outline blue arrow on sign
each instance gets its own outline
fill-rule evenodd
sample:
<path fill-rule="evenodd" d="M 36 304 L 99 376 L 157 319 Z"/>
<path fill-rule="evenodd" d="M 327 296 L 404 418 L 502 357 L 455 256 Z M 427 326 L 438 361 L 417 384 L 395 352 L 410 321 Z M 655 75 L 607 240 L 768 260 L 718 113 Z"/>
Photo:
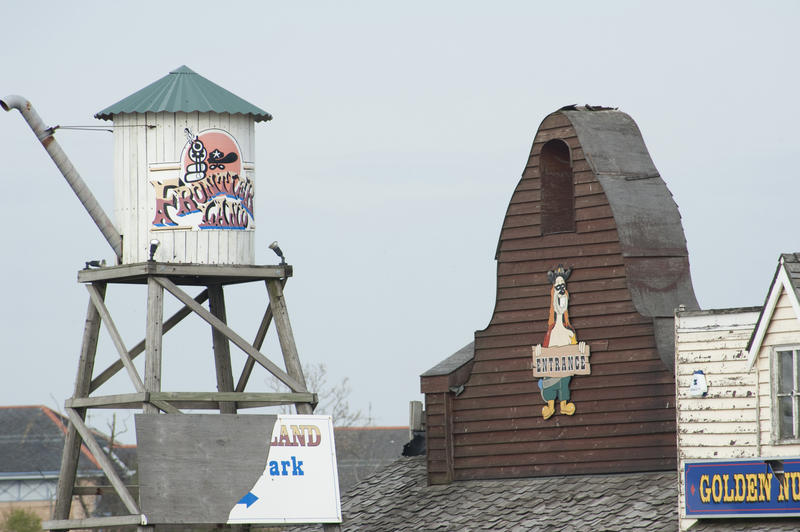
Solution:
<path fill-rule="evenodd" d="M 249 508 L 255 501 L 259 499 L 258 497 L 251 492 L 249 492 L 239 500 L 237 504 L 246 504 L 247 508 Z"/>

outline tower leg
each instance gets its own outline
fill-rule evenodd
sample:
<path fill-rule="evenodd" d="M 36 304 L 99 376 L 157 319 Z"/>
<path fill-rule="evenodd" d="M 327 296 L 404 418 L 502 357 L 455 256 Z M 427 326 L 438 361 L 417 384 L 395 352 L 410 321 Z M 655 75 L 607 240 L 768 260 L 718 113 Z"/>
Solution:
<path fill-rule="evenodd" d="M 56 500 L 53 515 L 55 520 L 69 519 L 71 504 L 82 440 L 73 423 L 69 422 L 62 455 L 61 467 L 56 492 Z M 88 307 L 83 336 L 77 375 L 73 397 L 77 398 L 88 397 L 92 377 L 101 321 L 100 315 L 95 306 L 90 299 Z M 93 283 L 101 296 L 105 297 L 106 287 L 105 283 Z M 86 409 L 76 409 L 81 419 L 85 419 Z"/>
<path fill-rule="evenodd" d="M 271 279 L 266 282 L 274 321 L 284 359 L 286 370 L 289 376 L 303 384 L 303 391 L 307 391 L 305 384 L 305 379 L 295 343 L 286 305 L 283 293 L 282 282 L 277 279 Z M 295 407 L 298 414 L 313 414 L 311 405 L 307 403 L 296 403 Z"/>
<path fill-rule="evenodd" d="M 219 392 L 234 392 L 234 387 L 230 353 L 230 345 L 227 337 L 215 328 L 212 327 L 212 335 L 214 355 L 217 378 L 217 387 Z M 223 289 L 221 285 L 213 285 L 208 286 L 209 296 L 209 307 L 211 314 L 218 318 L 222 323 L 227 323 L 226 312 Z M 236 402 L 219 402 L 220 413 L 236 413 Z"/>
<path fill-rule="evenodd" d="M 145 340 L 145 373 L 144 384 L 146 392 L 161 392 L 162 350 L 163 306 L 163 287 L 152 278 L 148 278 L 147 316 Z M 143 406 L 143 414 L 158 414 L 159 410 L 156 406 L 146 402 Z"/>

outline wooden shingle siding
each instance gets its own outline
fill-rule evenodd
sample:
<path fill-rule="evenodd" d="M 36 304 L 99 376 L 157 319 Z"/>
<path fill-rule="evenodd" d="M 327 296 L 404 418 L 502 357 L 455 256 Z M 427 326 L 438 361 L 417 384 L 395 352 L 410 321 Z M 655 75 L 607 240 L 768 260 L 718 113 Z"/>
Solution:
<path fill-rule="evenodd" d="M 658 355 L 652 317 L 638 313 L 629 289 L 626 265 L 612 208 L 586 157 L 568 116 L 558 112 L 546 117 L 537 133 L 525 171 L 511 199 L 502 228 L 498 250 L 496 307 L 487 328 L 475 333 L 474 364 L 461 394 L 449 394 L 452 401 L 452 474 L 453 480 L 589 473 L 648 471 L 676 468 L 676 430 L 674 376 Z M 573 268 L 569 281 L 569 316 L 578 338 L 591 346 L 592 375 L 572 377 L 571 398 L 577 409 L 573 416 L 557 414 L 548 420 L 541 419 L 544 402 L 532 373 L 531 346 L 542 343 L 547 327 L 551 285 L 545 273 L 559 264 Z M 554 139 L 563 140 L 571 149 L 575 207 L 576 231 L 542 236 L 539 153 L 544 143 Z M 438 449 L 445 429 L 437 407 L 443 402 L 441 394 L 427 394 L 429 439 Z M 443 454 L 437 453 L 429 460 L 429 471 L 444 471 L 428 477 L 431 484 L 446 481 L 447 469 L 440 470 Z"/>

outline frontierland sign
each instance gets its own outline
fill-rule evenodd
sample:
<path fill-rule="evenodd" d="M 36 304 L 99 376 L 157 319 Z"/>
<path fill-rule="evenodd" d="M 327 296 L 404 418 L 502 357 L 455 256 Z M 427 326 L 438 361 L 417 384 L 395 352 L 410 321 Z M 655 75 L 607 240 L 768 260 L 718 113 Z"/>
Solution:
<path fill-rule="evenodd" d="M 548 420 L 555 412 L 555 401 L 560 400 L 560 414 L 573 415 L 577 409 L 570 400 L 569 384 L 573 375 L 589 375 L 591 371 L 589 362 L 590 352 L 589 346 L 582 342 L 578 342 L 576 333 L 569 321 L 568 306 L 570 302 L 566 282 L 573 270 L 560 264 L 556 269 L 546 272 L 551 286 L 551 301 L 548 319 L 548 329 L 542 344 L 532 346 L 533 366 L 533 377 L 540 377 L 538 384 L 546 404 L 542 409 L 542 417 Z"/>
<path fill-rule="evenodd" d="M 687 462 L 684 467 L 686 517 L 748 517 L 760 515 L 781 516 L 800 516 L 800 458 L 769 461 L 760 460 L 701 462 Z"/>

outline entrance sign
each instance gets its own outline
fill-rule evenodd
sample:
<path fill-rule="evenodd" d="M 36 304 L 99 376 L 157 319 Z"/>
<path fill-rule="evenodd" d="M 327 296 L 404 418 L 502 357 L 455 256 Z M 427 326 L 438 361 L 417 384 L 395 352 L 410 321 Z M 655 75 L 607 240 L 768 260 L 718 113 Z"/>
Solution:
<path fill-rule="evenodd" d="M 589 360 L 590 350 L 589 345 L 572 345 L 552 347 L 533 346 L 533 377 L 565 377 L 575 375 L 590 375 L 591 371 Z"/>
<path fill-rule="evenodd" d="M 573 375 L 588 375 L 592 372 L 589 363 L 590 349 L 584 342 L 578 342 L 576 333 L 569 320 L 569 294 L 566 283 L 573 269 L 560 264 L 555 268 L 547 272 L 549 282 L 551 286 L 551 299 L 548 317 L 548 328 L 543 343 L 532 347 L 532 359 L 533 377 L 539 377 L 538 385 L 543 399 L 546 403 L 542 410 L 543 419 L 549 419 L 556 411 L 556 400 L 559 400 L 560 414 L 573 415 L 576 410 L 575 404 L 571 402 L 569 385 Z"/>
<path fill-rule="evenodd" d="M 761 515 L 780 516 L 800 516 L 800 457 L 780 460 L 766 461 L 762 460 L 686 462 L 684 468 L 686 507 L 686 517 L 707 517 L 749 517 Z"/>

